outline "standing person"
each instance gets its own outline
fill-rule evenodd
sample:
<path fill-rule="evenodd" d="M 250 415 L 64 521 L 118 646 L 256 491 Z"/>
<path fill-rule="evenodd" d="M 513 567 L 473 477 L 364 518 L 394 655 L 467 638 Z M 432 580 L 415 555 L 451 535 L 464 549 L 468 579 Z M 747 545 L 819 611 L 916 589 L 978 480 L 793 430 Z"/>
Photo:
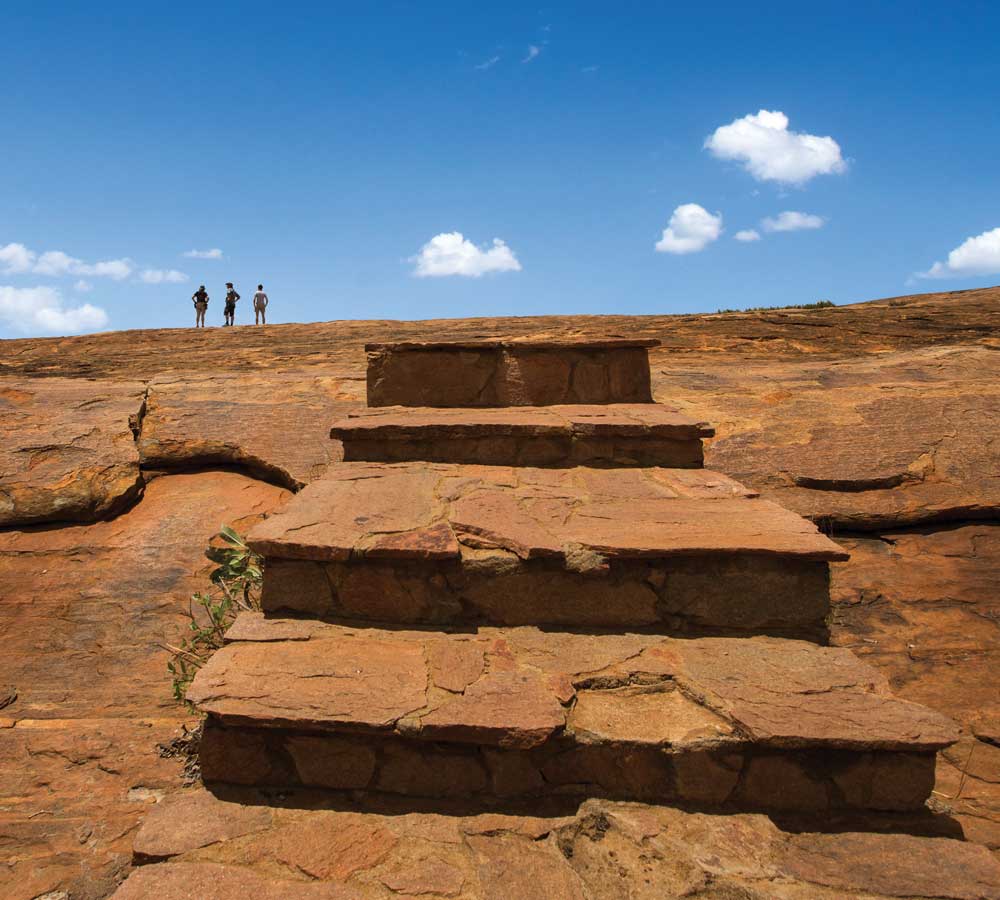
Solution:
<path fill-rule="evenodd" d="M 253 305 L 255 313 L 255 324 L 266 324 L 266 308 L 268 304 L 268 298 L 263 289 L 263 285 L 259 284 L 256 292 L 253 298 Z"/>
<path fill-rule="evenodd" d="M 230 326 L 234 325 L 235 321 L 235 316 L 236 302 L 240 299 L 240 295 L 236 292 L 232 283 L 226 283 L 227 292 L 225 298 L 225 306 L 224 311 L 225 325 Z"/>
<path fill-rule="evenodd" d="M 196 312 L 196 327 L 205 327 L 205 316 L 209 301 L 209 296 L 206 291 L 204 285 L 201 285 L 197 291 L 192 296 L 192 298 Z"/>

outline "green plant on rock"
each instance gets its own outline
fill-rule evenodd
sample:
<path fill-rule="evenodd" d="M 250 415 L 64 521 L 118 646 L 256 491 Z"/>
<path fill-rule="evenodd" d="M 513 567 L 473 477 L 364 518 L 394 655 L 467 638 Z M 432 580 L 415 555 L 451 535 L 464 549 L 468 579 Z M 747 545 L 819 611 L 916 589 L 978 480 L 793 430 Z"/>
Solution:
<path fill-rule="evenodd" d="M 241 610 L 258 610 L 260 606 L 260 588 L 262 580 L 262 558 L 248 547 L 243 538 L 230 526 L 223 526 L 215 537 L 220 542 L 209 546 L 205 554 L 216 566 L 210 574 L 211 589 L 194 593 L 189 600 L 189 632 L 178 646 L 162 645 L 171 654 L 167 666 L 172 679 L 174 698 L 184 703 L 187 688 L 199 668 L 223 645 L 225 633 Z"/>

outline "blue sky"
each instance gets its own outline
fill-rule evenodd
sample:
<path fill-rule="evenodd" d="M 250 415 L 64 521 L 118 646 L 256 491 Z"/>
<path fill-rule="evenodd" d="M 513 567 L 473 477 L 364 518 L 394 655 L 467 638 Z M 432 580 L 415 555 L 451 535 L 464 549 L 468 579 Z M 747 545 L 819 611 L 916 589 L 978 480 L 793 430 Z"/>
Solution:
<path fill-rule="evenodd" d="M 237 320 L 246 323 L 254 286 L 265 283 L 273 321 L 574 313 L 673 313 L 832 299 L 840 303 L 926 290 L 1000 283 L 1000 3 L 694 4 L 242 3 L 58 3 L 41 0 L 0 11 L 2 191 L 0 195 L 0 336 L 192 324 L 191 293 L 203 281 L 213 297 L 208 323 L 221 324 L 224 281 L 233 280 L 244 297 Z M 217 250 L 222 259 L 190 259 L 184 252 Z M 752 229 L 760 240 L 734 239 Z"/>

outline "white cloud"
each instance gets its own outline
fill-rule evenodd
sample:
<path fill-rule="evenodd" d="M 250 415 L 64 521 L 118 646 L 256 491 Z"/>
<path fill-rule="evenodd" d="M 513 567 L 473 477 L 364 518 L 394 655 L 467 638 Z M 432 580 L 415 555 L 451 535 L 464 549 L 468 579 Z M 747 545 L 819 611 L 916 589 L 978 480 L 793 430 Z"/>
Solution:
<path fill-rule="evenodd" d="M 654 246 L 657 251 L 680 255 L 702 251 L 709 243 L 716 240 L 722 232 L 722 215 L 710 213 L 698 204 L 688 203 L 676 207 L 672 214 L 667 227 L 663 232 L 661 240 Z"/>
<path fill-rule="evenodd" d="M 8 286 L 0 286 L 0 319 L 12 327 L 27 334 L 42 333 L 66 334 L 97 330 L 107 325 L 108 317 L 105 311 L 88 303 L 80 306 L 70 307 L 65 306 L 60 291 L 50 287 L 19 288 Z"/>
<path fill-rule="evenodd" d="M 184 252 L 183 256 L 187 258 L 211 260 L 218 260 L 223 258 L 223 252 L 219 247 L 206 250 L 200 250 L 194 249 Z"/>
<path fill-rule="evenodd" d="M 530 45 L 527 50 L 527 55 L 522 59 L 522 63 L 527 63 L 532 61 L 540 55 L 541 51 L 541 47 L 534 45 Z"/>
<path fill-rule="evenodd" d="M 61 251 L 48 251 L 40 255 L 32 269 L 33 273 L 55 277 L 71 275 L 98 277 L 109 277 L 115 280 L 124 280 L 133 272 L 132 260 L 122 259 L 102 261 L 92 264 L 88 264 Z"/>
<path fill-rule="evenodd" d="M 783 112 L 762 110 L 755 114 L 750 114 L 718 128 L 706 140 L 704 145 L 716 158 L 739 161 L 756 180 L 773 181 L 789 184 L 803 184 L 817 175 L 843 173 L 846 169 L 846 163 L 842 157 L 840 147 L 833 138 L 795 132 L 788 129 L 789 119 Z"/>
<path fill-rule="evenodd" d="M 85 280 L 81 279 L 76 282 L 73 287 L 75 291 L 83 293 L 85 292 L 89 292 L 93 289 L 93 285 Z"/>
<path fill-rule="evenodd" d="M 0 262 L 3 266 L 5 274 L 17 274 L 29 271 L 34 262 L 36 254 L 20 243 L 11 243 L 0 247 Z"/>
<path fill-rule="evenodd" d="M 139 272 L 139 277 L 142 282 L 149 284 L 176 283 L 181 283 L 188 280 L 188 276 L 184 273 L 176 270 L 161 270 L 147 269 Z"/>
<path fill-rule="evenodd" d="M 492 57 L 481 63 L 474 66 L 475 69 L 480 70 L 487 70 L 497 64 L 501 59 L 501 57 L 497 55 Z"/>
<path fill-rule="evenodd" d="M 761 220 L 761 227 L 768 232 L 786 232 L 817 229 L 822 227 L 825 223 L 825 219 L 817 215 L 793 211 L 783 211 L 775 217 L 767 217 Z"/>
<path fill-rule="evenodd" d="M 495 237 L 490 248 L 476 246 L 459 232 L 438 234 L 425 244 L 418 254 L 408 260 L 416 264 L 413 274 L 417 277 L 437 277 L 455 275 L 478 277 L 488 273 L 511 271 L 521 271 L 521 266 L 513 252 L 502 240 Z"/>
<path fill-rule="evenodd" d="M 935 262 L 927 272 L 917 273 L 920 278 L 942 278 L 985 275 L 1000 273 L 1000 226 L 968 239 L 950 252 L 946 262 Z"/>
<path fill-rule="evenodd" d="M 759 232 L 754 229 L 746 229 L 735 232 L 734 239 L 741 242 L 753 242 L 758 241 L 762 238 Z"/>

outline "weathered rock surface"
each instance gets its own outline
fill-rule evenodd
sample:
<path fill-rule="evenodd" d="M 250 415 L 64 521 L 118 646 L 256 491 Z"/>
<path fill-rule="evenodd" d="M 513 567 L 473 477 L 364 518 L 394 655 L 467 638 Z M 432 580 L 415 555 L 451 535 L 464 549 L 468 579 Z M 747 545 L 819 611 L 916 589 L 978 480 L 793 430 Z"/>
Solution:
<path fill-rule="evenodd" d="M 143 485 L 132 427 L 139 427 L 146 387 L 138 382 L 84 381 L 58 378 L 35 381 L 0 378 L 0 526 L 47 521 L 92 521 L 120 511 L 139 496 Z"/>
<path fill-rule="evenodd" d="M 434 813 L 383 804 L 316 806 L 317 798 L 291 796 L 267 830 L 191 850 L 183 838 L 185 807 L 178 801 L 165 800 L 159 823 L 173 819 L 178 839 L 170 863 L 138 868 L 115 899 L 148 896 L 171 900 L 193 896 L 183 892 L 183 880 L 224 869 L 259 891 L 258 884 L 277 878 L 291 898 L 307 888 L 336 887 L 363 898 L 418 897 L 509 900 L 618 900 L 696 896 L 724 900 L 880 900 L 891 897 L 996 900 L 1000 895 L 1000 864 L 983 848 L 944 837 L 919 836 L 921 831 L 941 835 L 941 824 L 925 816 L 922 820 L 887 818 L 880 825 L 895 833 L 861 833 L 842 824 L 843 833 L 819 833 L 805 821 L 785 832 L 767 817 L 753 814 L 708 815 L 640 804 L 594 800 L 558 811 L 537 810 L 470 815 L 457 808 Z M 264 798 L 249 790 L 215 803 L 237 821 Z"/>
<path fill-rule="evenodd" d="M 367 345 L 367 402 L 370 407 L 398 406 L 419 407 L 507 407 L 569 404 L 651 403 L 648 349 L 659 344 L 654 340 L 603 339 L 597 340 L 406 342 Z"/>
<path fill-rule="evenodd" d="M 223 372 L 259 383 L 292 368 L 338 378 L 334 399 L 364 405 L 365 341 L 443 338 L 635 336 L 662 340 L 652 355 L 654 397 L 718 428 L 718 439 L 708 449 L 708 464 L 740 478 L 788 507 L 828 520 L 854 559 L 834 566 L 834 640 L 860 651 L 876 639 L 892 649 L 866 658 L 889 677 L 897 694 L 953 715 L 969 730 L 960 743 L 940 756 L 935 807 L 953 814 L 969 839 L 1000 848 L 997 749 L 985 718 L 997 697 L 995 652 L 989 642 L 997 627 L 994 586 L 1000 578 L 1000 554 L 992 537 L 999 509 L 992 491 L 996 440 L 993 420 L 978 399 L 995 395 L 1000 325 L 1000 288 L 882 300 L 830 310 L 790 310 L 715 316 L 586 317 L 420 322 L 345 322 L 229 329 L 177 329 L 0 342 L 0 372 L 36 386 L 53 376 L 147 382 L 158 377 L 196 380 Z M 130 541 L 136 555 L 111 562 L 86 551 L 89 528 L 81 529 L 66 572 L 47 567 L 53 554 L 26 562 L 14 586 L 38 614 L 7 628 L 6 665 L 37 675 L 63 672 L 72 690 L 117 697 L 147 716 L 105 735 L 107 750 L 88 742 L 96 726 L 88 718 L 37 729 L 0 731 L 20 734 L 4 772 L 30 772 L 10 779 L 20 797 L 14 819 L 4 799 L 6 868 L 0 868 L 0 893 L 28 899 L 49 891 L 72 889 L 73 898 L 105 896 L 108 873 L 122 863 L 140 806 L 176 780 L 177 765 L 145 750 L 175 726 L 166 707 L 164 687 L 151 676 L 159 661 L 136 684 L 123 677 L 115 658 L 130 641 L 135 624 L 75 640 L 96 630 L 78 615 L 74 578 L 93 585 L 109 567 L 116 572 L 116 597 L 142 597 L 183 581 L 178 599 L 204 583 L 190 574 L 200 565 L 201 526 L 194 526 L 189 558 L 164 556 L 154 527 Z M 814 437 L 820 423 L 842 423 L 845 440 L 873 401 L 891 401 L 885 434 L 918 458 L 928 449 L 918 417 L 905 418 L 911 400 L 933 397 L 948 424 L 928 451 L 939 458 L 932 472 L 883 488 L 848 490 L 795 484 L 798 461 L 819 462 L 834 449 L 841 458 L 868 460 L 871 440 L 846 453 L 835 431 Z M 907 859 L 941 875 L 929 897 L 977 890 L 961 883 L 969 862 L 954 864 L 913 847 Z M 810 446 L 774 487 L 753 480 L 769 474 L 769 439 L 792 445 L 808 434 Z M 768 880 L 752 888 L 759 896 L 846 897 L 850 890 Z M 512 880 L 525 859 L 536 862 L 537 841 L 505 835 L 492 856 L 517 859 L 501 870 Z M 141 606 L 141 628 L 172 630 L 177 607 Z M 296 438 L 323 447 L 334 416 L 303 425 Z M 231 517 L 196 493 L 206 533 Z M 723 855 L 715 878 L 725 885 L 749 854 Z M 598 857 L 610 875 L 592 891 L 615 898 L 622 880 L 606 858 Z M 914 649 L 887 640 L 896 625 L 919 641 Z M 224 486 L 234 504 L 247 495 L 238 479 Z M 852 857 L 842 869 L 860 882 L 863 867 Z M 930 527 L 906 540 L 898 528 L 920 523 Z M 870 535 L 842 536 L 844 527 L 866 529 Z M 496 877 L 488 889 L 504 893 L 505 878 Z M 129 605 L 109 602 L 106 607 L 123 616 Z M 226 395 L 235 407 L 242 396 L 238 387 Z M 96 526 L 98 545 L 108 537 L 102 522 Z M 9 567 L 0 577 L 0 594 L 8 587 Z M 754 437 L 737 445 L 725 443 L 745 433 Z M 887 458 L 893 444 L 882 442 L 878 452 Z M 170 503 L 185 506 L 185 490 Z M 575 844 L 577 860 L 590 844 Z M 475 881 L 469 897 L 486 891 Z M 120 799 L 135 786 L 134 800 Z"/>
<path fill-rule="evenodd" d="M 147 486 L 142 502 L 113 520 L 87 525 L 9 530 L 0 533 L 0 631 L 4 636 L 4 651 L 0 658 L 0 682 L 16 687 L 17 698 L 0 711 L 0 858 L 0 897 L 29 900 L 60 889 L 85 900 L 108 896 L 129 861 L 133 831 L 153 802 L 180 783 L 180 760 L 160 757 L 156 744 L 170 740 L 191 717 L 171 699 L 163 642 L 176 643 L 184 627 L 189 594 L 204 587 L 208 563 L 203 554 L 209 537 L 225 522 L 243 528 L 281 503 L 287 492 L 230 472 L 161 477 Z"/>
<path fill-rule="evenodd" d="M 771 503 L 759 500 L 737 483 L 715 472 L 660 469 L 573 469 L 568 471 L 414 463 L 344 463 L 300 493 L 286 508 L 253 530 L 247 540 L 261 555 L 287 559 L 340 560 L 351 558 L 444 559 L 460 557 L 460 544 L 509 550 L 521 559 L 556 558 L 571 562 L 575 547 L 608 559 L 638 559 L 674 556 L 751 554 L 823 561 L 843 559 L 846 554 L 808 522 Z"/>
<path fill-rule="evenodd" d="M 417 460 L 460 463 L 519 466 L 651 466 L 700 468 L 703 462 L 702 439 L 714 435 L 712 427 L 663 405 L 648 403 L 476 409 L 381 407 L 361 410 L 333 424 L 330 435 L 344 443 L 344 460 L 391 461 Z"/>
<path fill-rule="evenodd" d="M 748 363 L 737 372 L 723 368 L 691 371 L 676 366 L 663 367 L 657 396 L 715 424 L 719 437 L 706 448 L 706 464 L 748 483 L 776 502 L 838 530 L 867 530 L 1000 516 L 1000 470 L 997 447 L 1000 440 L 1000 354 L 987 346 L 967 346 L 805 363 Z"/>
<path fill-rule="evenodd" d="M 264 522 L 247 537 L 251 545 L 266 557 L 263 603 L 267 611 L 292 611 L 313 616 L 400 622 L 480 622 L 612 627 L 658 625 L 676 633 L 756 633 L 824 639 L 829 606 L 827 560 L 844 557 L 843 551 L 805 520 L 753 495 L 732 479 L 701 469 L 525 469 L 447 464 L 342 463 L 297 496 L 283 511 Z"/>
<path fill-rule="evenodd" d="M 219 651 L 197 675 L 187 698 L 210 717 L 202 747 L 202 771 L 206 780 L 259 785 L 295 785 L 376 790 L 418 796 L 513 795 L 578 792 L 758 807 L 807 808 L 847 806 L 893 809 L 917 808 L 924 802 L 933 782 L 933 751 L 956 741 L 958 733 L 948 720 L 927 708 L 893 698 L 879 675 L 847 651 L 798 642 L 762 638 L 679 640 L 639 634 L 594 635 L 536 630 L 479 628 L 474 634 L 353 628 L 315 623 L 293 640 L 267 640 L 271 626 L 286 634 L 284 623 L 247 613 L 230 633 L 240 639 Z M 422 760 L 465 771 L 467 779 L 420 778 Z M 316 758 L 333 754 L 333 782 L 328 781 Z M 401 783 L 386 758 L 410 773 Z M 345 780 L 345 764 L 353 764 L 357 780 Z"/>
<path fill-rule="evenodd" d="M 304 373 L 269 373 L 265 375 L 223 375 L 155 378 L 150 384 L 145 416 L 138 444 L 144 469 L 179 469 L 223 465 L 238 466 L 257 476 L 295 490 L 321 476 L 328 466 L 341 456 L 339 445 L 329 439 L 323 426 L 356 406 L 357 384 L 339 376 Z"/>

